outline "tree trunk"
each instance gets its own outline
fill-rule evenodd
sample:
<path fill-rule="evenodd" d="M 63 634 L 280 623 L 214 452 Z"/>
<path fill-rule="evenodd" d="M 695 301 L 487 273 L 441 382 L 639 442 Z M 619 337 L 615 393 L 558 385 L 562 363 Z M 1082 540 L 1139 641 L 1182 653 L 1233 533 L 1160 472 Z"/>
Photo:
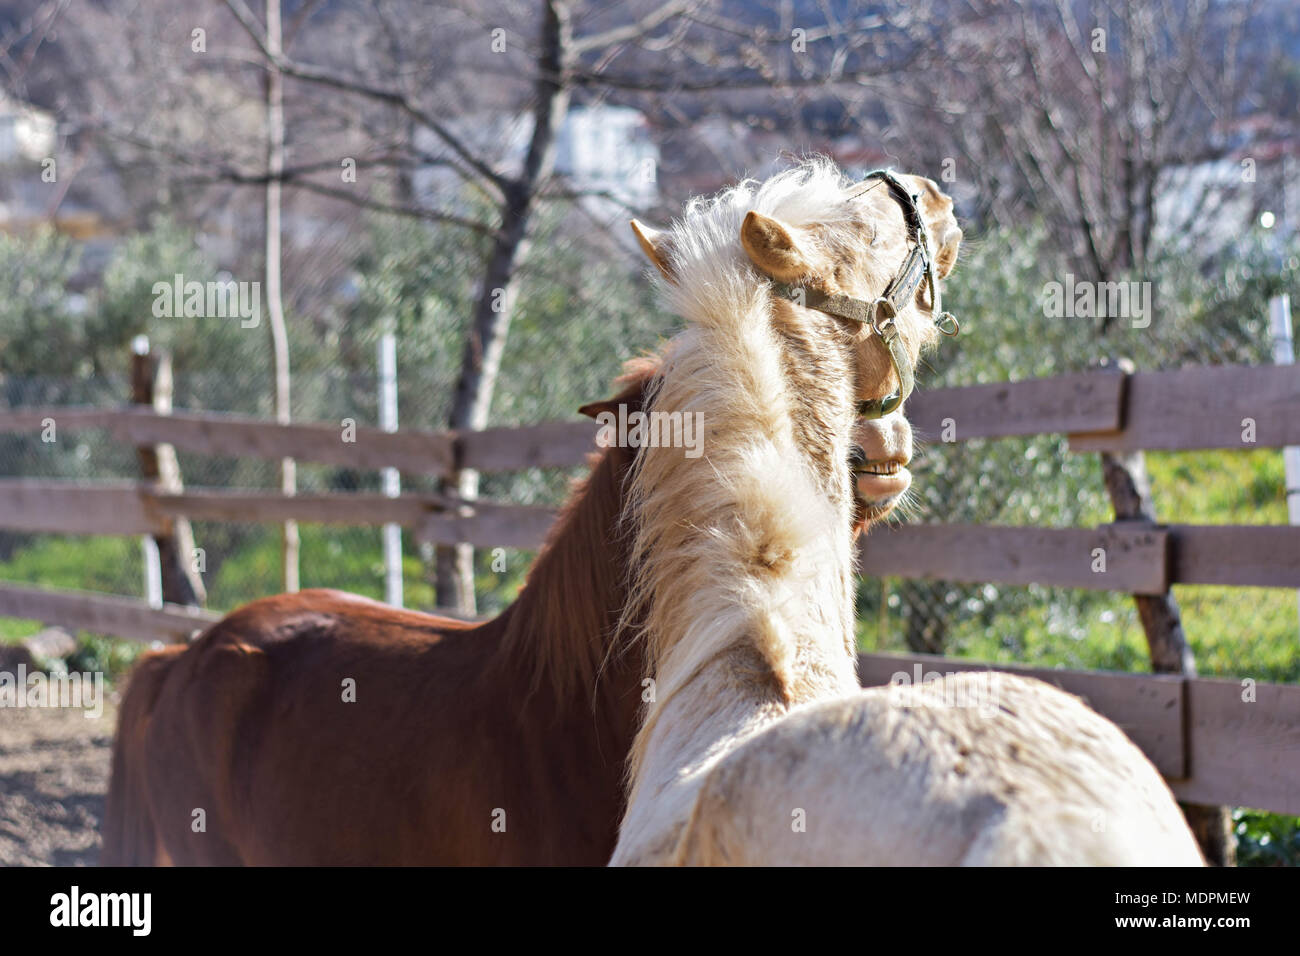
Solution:
<path fill-rule="evenodd" d="M 206 601 L 206 593 L 195 559 L 195 548 L 191 524 L 187 518 L 168 519 L 169 530 L 153 537 L 159 553 L 163 602 L 199 607 Z M 131 402 L 165 414 L 171 412 L 172 376 L 169 356 L 147 352 L 132 354 Z M 181 493 L 183 487 L 177 456 L 170 443 L 137 447 L 137 457 L 143 479 L 153 484 L 157 490 L 169 493 Z"/>
<path fill-rule="evenodd" d="M 1172 591 L 1161 595 L 1133 595 L 1147 640 L 1153 672 L 1196 676 L 1194 657 L 1182 626 L 1179 607 Z M 1121 455 L 1102 453 L 1101 458 L 1105 483 L 1114 507 L 1117 520 L 1155 524 L 1156 518 L 1143 453 L 1138 451 Z M 1218 866 L 1235 866 L 1235 846 L 1228 809 L 1220 806 L 1181 803 L 1183 813 L 1208 862 Z"/>
<path fill-rule="evenodd" d="M 516 269 L 526 256 L 530 245 L 528 232 L 538 193 L 553 172 L 557 137 L 568 107 L 569 93 L 567 71 L 571 37 L 568 6 L 557 0 L 545 0 L 541 33 L 532 134 L 520 176 L 505 186 L 500 227 L 492 246 L 466 344 L 449 421 L 451 429 L 467 431 L 485 429 L 518 290 Z M 435 568 L 436 599 L 439 606 L 468 616 L 476 612 L 473 576 L 473 547 L 468 544 L 438 547 Z M 477 497 L 480 476 L 474 469 L 460 468 L 443 482 L 443 493 L 455 494 L 468 503 Z"/>
<path fill-rule="evenodd" d="M 275 421 L 287 425 L 291 419 L 290 388 L 290 360 L 281 289 L 281 175 L 284 167 L 285 145 L 283 98 L 283 77 L 273 64 L 268 64 L 265 82 L 266 101 L 268 181 L 265 192 L 265 288 L 269 326 L 272 340 L 275 386 Z M 299 536 L 297 522 L 290 520 L 282 524 L 283 589 L 287 592 L 299 591 Z M 266 0 L 266 46 L 273 60 L 280 56 L 282 40 L 280 0 Z M 293 495 L 296 491 L 296 462 L 286 457 L 280 464 L 280 483 L 282 494 Z"/>

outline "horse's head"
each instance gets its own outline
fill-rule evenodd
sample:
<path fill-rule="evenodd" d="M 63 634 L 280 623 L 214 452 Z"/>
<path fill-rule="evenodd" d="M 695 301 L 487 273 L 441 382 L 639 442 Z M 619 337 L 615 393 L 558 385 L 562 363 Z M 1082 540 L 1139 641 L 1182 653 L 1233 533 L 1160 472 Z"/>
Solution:
<path fill-rule="evenodd" d="M 921 351 L 938 339 L 939 331 L 955 332 L 955 320 L 941 309 L 940 283 L 954 267 L 962 234 L 953 213 L 953 202 L 928 178 L 880 171 L 849 187 L 829 163 L 808 163 L 799 179 L 783 179 L 785 192 L 768 198 L 766 185 L 757 192 L 765 211 L 750 207 L 739 224 L 740 247 L 761 278 L 769 280 L 775 317 L 815 322 L 814 313 L 832 316 L 851 348 L 855 398 L 860 420 L 855 434 L 854 469 L 859 512 L 866 523 L 881 518 L 892 509 L 910 484 L 911 430 L 902 413 Z M 672 237 L 632 222 L 643 251 L 672 284 L 681 258 Z M 738 188 L 737 197 L 755 195 Z"/>
<path fill-rule="evenodd" d="M 857 365 L 857 398 L 862 415 L 855 430 L 850 465 L 855 475 L 857 527 L 864 527 L 888 514 L 910 487 L 911 429 L 903 414 L 903 404 L 912 386 L 912 373 L 922 349 L 936 341 L 939 329 L 951 319 L 941 311 L 939 284 L 954 267 L 962 234 L 953 214 L 953 201 L 932 181 L 920 176 L 879 174 L 845 191 L 839 205 L 825 221 L 795 225 L 755 211 L 749 212 L 741 228 L 742 245 L 756 267 L 776 282 L 778 291 L 795 308 L 811 308 L 833 315 L 853 332 Z"/>
<path fill-rule="evenodd" d="M 910 390 L 905 381 L 924 347 L 937 340 L 938 286 L 954 266 L 962 234 L 953 215 L 953 202 L 928 178 L 880 173 L 843 192 L 816 221 L 794 224 L 750 210 L 741 227 L 741 244 L 757 269 L 773 280 L 777 294 L 799 308 L 811 308 L 838 317 L 854 331 L 857 343 L 859 403 L 882 403 L 892 394 Z M 901 402 L 878 411 L 872 418 L 894 411 Z M 901 348 L 881 347 L 896 338 Z"/>

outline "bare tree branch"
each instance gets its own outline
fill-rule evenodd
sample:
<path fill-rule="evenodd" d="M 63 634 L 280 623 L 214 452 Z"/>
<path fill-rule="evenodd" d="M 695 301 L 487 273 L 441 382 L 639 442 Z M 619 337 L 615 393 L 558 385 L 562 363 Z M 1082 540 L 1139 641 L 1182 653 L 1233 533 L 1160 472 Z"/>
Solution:
<path fill-rule="evenodd" d="M 461 138 L 454 134 L 447 126 L 418 106 L 406 96 L 398 91 L 372 86 L 355 78 L 341 75 L 321 67 L 298 62 L 283 55 L 273 55 L 266 47 L 260 36 L 256 19 L 242 0 L 222 0 L 256 44 L 270 66 L 287 76 L 363 96 L 386 103 L 402 111 L 433 132 L 462 162 L 467 169 L 463 171 L 466 179 L 473 182 L 475 177 L 469 175 L 469 170 L 476 174 L 481 186 L 490 187 L 493 197 L 499 201 L 508 186 L 508 179 L 493 169 L 471 151 Z"/>
<path fill-rule="evenodd" d="M 645 36 L 670 20 L 698 5 L 698 0 L 670 0 L 640 19 L 630 24 L 580 38 L 575 38 L 572 44 L 572 55 L 579 56 L 592 51 L 632 42 Z"/>

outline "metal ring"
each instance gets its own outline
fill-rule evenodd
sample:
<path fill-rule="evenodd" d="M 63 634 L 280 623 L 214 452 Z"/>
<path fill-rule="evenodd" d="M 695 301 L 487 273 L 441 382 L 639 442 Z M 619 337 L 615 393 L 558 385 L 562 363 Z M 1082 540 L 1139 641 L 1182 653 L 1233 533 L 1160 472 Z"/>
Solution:
<path fill-rule="evenodd" d="M 894 304 L 888 297 L 880 296 L 871 303 L 871 326 L 874 331 L 883 338 L 885 330 L 892 326 L 897 316 L 897 310 Z M 888 310 L 881 322 L 881 314 L 884 309 Z"/>
<path fill-rule="evenodd" d="M 946 336 L 953 337 L 957 336 L 960 332 L 960 325 L 958 320 L 952 313 L 944 311 L 935 319 L 935 324 L 939 331 Z"/>

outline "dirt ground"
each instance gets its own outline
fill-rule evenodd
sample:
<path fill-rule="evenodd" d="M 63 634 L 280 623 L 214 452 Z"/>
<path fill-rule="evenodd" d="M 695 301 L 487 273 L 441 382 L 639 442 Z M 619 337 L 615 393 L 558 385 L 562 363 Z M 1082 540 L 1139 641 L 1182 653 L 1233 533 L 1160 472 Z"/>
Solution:
<path fill-rule="evenodd" d="M 50 708 L 28 709 L 0 708 L 0 866 L 56 865 L 61 866 L 94 865 L 98 859 L 101 844 L 99 832 L 109 773 L 112 737 L 117 722 L 114 695 L 107 694 L 104 712 L 98 719 L 87 719 L 81 710 Z"/>

